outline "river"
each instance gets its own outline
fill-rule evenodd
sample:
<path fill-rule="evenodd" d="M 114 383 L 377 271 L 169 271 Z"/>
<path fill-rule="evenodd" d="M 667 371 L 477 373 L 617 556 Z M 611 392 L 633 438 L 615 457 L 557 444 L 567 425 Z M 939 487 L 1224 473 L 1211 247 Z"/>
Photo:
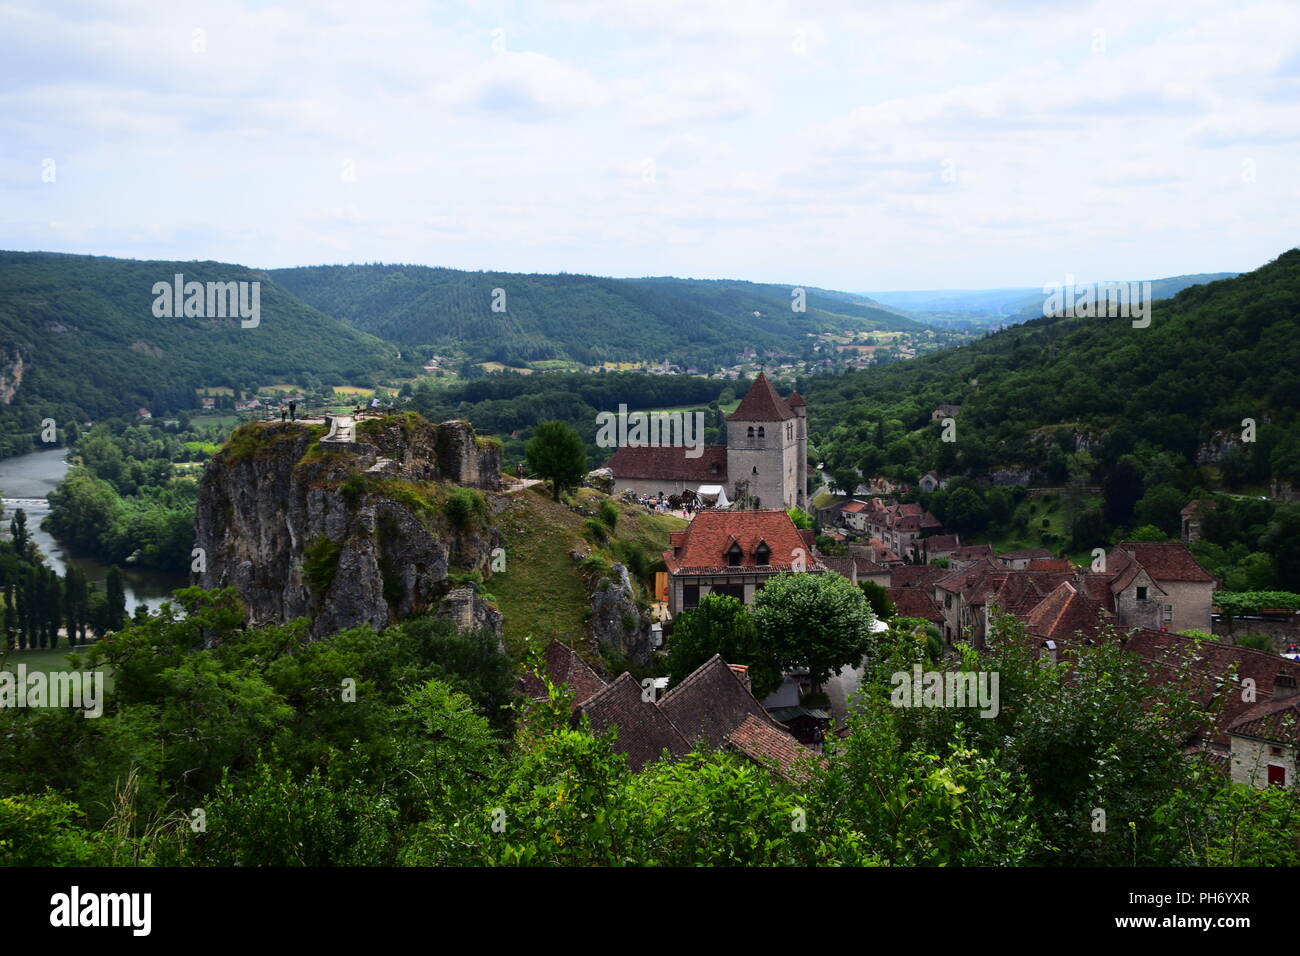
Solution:
<path fill-rule="evenodd" d="M 48 565 L 62 575 L 69 563 L 79 568 L 103 590 L 109 566 L 92 557 L 77 555 L 40 526 L 49 512 L 47 497 L 68 471 L 67 449 L 56 448 L 0 460 L 0 490 L 4 497 L 3 536 L 9 537 L 9 522 L 15 510 L 22 508 L 26 513 L 28 530 L 45 557 Z M 121 565 L 128 615 L 142 602 L 153 610 L 170 597 L 173 590 L 187 585 L 187 575 L 170 573 Z"/>

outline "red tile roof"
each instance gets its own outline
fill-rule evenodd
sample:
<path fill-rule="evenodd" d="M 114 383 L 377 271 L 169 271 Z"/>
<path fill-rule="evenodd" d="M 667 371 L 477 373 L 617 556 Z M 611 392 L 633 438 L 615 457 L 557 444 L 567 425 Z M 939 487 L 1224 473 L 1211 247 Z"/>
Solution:
<path fill-rule="evenodd" d="M 700 574 L 792 571 L 796 550 L 802 551 L 806 570 L 821 570 L 822 566 L 814 554 L 815 533 L 798 529 L 785 511 L 772 509 L 753 511 L 706 511 L 697 513 L 685 531 L 673 534 L 671 540 L 674 549 L 663 553 L 669 572 L 676 574 Z M 734 541 L 742 550 L 741 564 L 737 567 L 727 565 L 727 552 Z M 770 551 L 769 565 L 761 566 L 756 563 L 755 552 L 761 541 Z"/>
<path fill-rule="evenodd" d="M 932 590 L 935 582 L 951 573 L 948 569 L 935 565 L 907 565 L 890 569 L 890 588 L 919 588 Z"/>
<path fill-rule="evenodd" d="M 553 639 L 542 653 L 542 667 L 552 683 L 558 686 L 567 686 L 572 695 L 570 706 L 571 711 L 576 710 L 578 705 L 603 689 L 607 684 L 571 647 Z M 521 693 L 532 701 L 546 697 L 545 685 L 539 676 L 530 672 L 521 679 Z"/>
<path fill-rule="evenodd" d="M 1199 565 L 1185 544 L 1181 542 L 1138 542 L 1126 541 L 1118 544 L 1107 557 L 1107 570 L 1122 568 L 1124 554 L 1131 555 L 1145 568 L 1153 580 L 1207 583 L 1217 584 L 1217 580 Z"/>
<path fill-rule="evenodd" d="M 1258 703 L 1245 711 L 1228 726 L 1228 733 L 1295 745 L 1300 744 L 1300 696 L 1294 696 Z"/>
<path fill-rule="evenodd" d="M 764 373 L 760 372 L 736 410 L 728 416 L 728 421 L 782 421 L 796 417 L 794 413 L 776 391 Z"/>
<path fill-rule="evenodd" d="M 718 445 L 706 445 L 698 457 L 688 457 L 687 452 L 693 450 L 682 446 L 627 446 L 618 448 L 605 465 L 618 478 L 636 478 L 671 481 L 676 480 L 709 483 L 725 483 L 727 476 L 727 447 Z"/>
<path fill-rule="evenodd" d="M 626 755 L 629 766 L 635 773 L 647 763 L 660 758 L 666 750 L 672 757 L 690 753 L 691 747 L 666 714 L 653 702 L 644 700 L 641 687 L 631 675 L 627 672 L 580 706 L 578 711 L 588 717 L 593 731 L 603 733 L 613 727 L 617 728 L 616 750 Z"/>
<path fill-rule="evenodd" d="M 1217 699 L 1223 703 L 1216 716 L 1214 738 L 1220 744 L 1227 744 L 1227 729 L 1242 717 L 1252 720 L 1266 715 L 1254 710 L 1258 703 L 1274 700 L 1276 678 L 1284 675 L 1300 681 L 1300 664 L 1275 654 L 1209 641 L 1201 641 L 1168 632 L 1140 628 L 1124 642 L 1125 649 L 1137 654 L 1152 666 L 1153 681 L 1171 683 L 1182 668 L 1189 668 L 1193 674 L 1195 697 L 1204 706 Z M 1255 700 L 1243 701 L 1242 681 L 1248 678 L 1254 681 Z"/>
<path fill-rule="evenodd" d="M 861 501 L 853 501 L 851 502 L 840 506 L 840 510 L 845 513 L 861 513 L 866 507 Z"/>
<path fill-rule="evenodd" d="M 758 763 L 767 767 L 787 779 L 798 780 L 806 776 L 808 762 L 819 760 L 813 751 L 805 747 L 786 731 L 778 729 L 771 722 L 748 714 L 738 726 L 726 735 L 726 744 Z"/>
<path fill-rule="evenodd" d="M 670 690 L 659 701 L 659 706 L 685 738 L 692 742 L 700 738 L 713 748 L 722 747 L 728 735 L 743 723 L 747 717 L 753 717 L 778 729 L 784 730 L 767 713 L 761 704 L 741 682 L 719 655 L 715 655 Z"/>
<path fill-rule="evenodd" d="M 792 409 L 799 407 L 806 407 L 807 403 L 800 395 L 797 391 L 794 391 L 786 401 L 787 406 Z"/>
<path fill-rule="evenodd" d="M 953 551 L 959 547 L 959 540 L 956 534 L 943 534 L 935 535 L 922 539 L 921 543 L 928 553 L 932 554 Z"/>
<path fill-rule="evenodd" d="M 849 556 L 818 555 L 818 561 L 829 570 L 851 580 L 855 579 L 856 571 L 855 560 Z"/>
<path fill-rule="evenodd" d="M 1046 549 L 1037 548 L 1039 549 L 1027 549 L 1005 552 L 997 557 L 1012 560 L 1019 560 L 1041 558 L 1053 558 L 1052 552 Z"/>
<path fill-rule="evenodd" d="M 890 587 L 888 591 L 889 598 L 894 605 L 898 616 L 920 618 L 941 624 L 944 619 L 941 611 L 929 592 L 921 587 L 908 587 L 894 588 Z"/>
<path fill-rule="evenodd" d="M 991 546 L 986 544 L 982 545 L 968 545 L 957 548 L 950 556 L 950 558 L 962 561 L 971 561 L 978 560 L 985 557 L 993 557 L 993 551 Z"/>
<path fill-rule="evenodd" d="M 1086 639 L 1094 638 L 1100 630 L 1102 616 L 1111 617 L 1104 610 L 1102 604 L 1081 592 L 1069 581 L 1063 581 L 1037 603 L 1024 618 L 1029 633 L 1035 636 L 1060 642 L 1076 639 L 1080 635 Z"/>

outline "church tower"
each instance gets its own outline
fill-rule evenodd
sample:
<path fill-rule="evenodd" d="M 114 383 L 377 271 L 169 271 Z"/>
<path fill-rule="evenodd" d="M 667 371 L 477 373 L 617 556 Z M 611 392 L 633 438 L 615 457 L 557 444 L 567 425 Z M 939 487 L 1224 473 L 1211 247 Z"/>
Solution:
<path fill-rule="evenodd" d="M 763 372 L 758 377 L 735 411 L 727 419 L 727 473 L 732 492 L 738 499 L 744 489 L 749 492 L 749 507 L 770 508 L 806 507 L 807 450 L 806 403 L 795 393 L 789 402 L 781 398 Z"/>

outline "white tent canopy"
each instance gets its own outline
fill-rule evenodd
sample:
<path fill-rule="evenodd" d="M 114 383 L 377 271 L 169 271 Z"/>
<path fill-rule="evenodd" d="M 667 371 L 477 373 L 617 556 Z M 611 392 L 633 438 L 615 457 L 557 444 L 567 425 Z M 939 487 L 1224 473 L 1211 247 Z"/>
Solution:
<path fill-rule="evenodd" d="M 724 509 L 729 507 L 730 503 L 726 497 L 723 485 L 701 485 L 696 492 L 697 496 L 709 507 Z"/>

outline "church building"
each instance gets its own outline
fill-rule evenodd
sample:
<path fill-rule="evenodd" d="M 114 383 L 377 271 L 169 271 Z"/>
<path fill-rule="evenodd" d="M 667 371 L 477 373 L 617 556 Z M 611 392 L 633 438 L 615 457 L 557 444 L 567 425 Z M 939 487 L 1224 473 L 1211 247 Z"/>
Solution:
<path fill-rule="evenodd" d="M 685 490 L 698 491 L 701 486 L 721 485 L 736 506 L 749 509 L 798 507 L 807 510 L 807 405 L 796 391 L 787 398 L 781 398 L 765 374 L 761 372 L 737 408 L 727 417 L 727 446 L 704 446 L 702 455 L 687 458 L 687 448 L 666 446 L 620 447 L 606 464 L 614 476 L 615 490 L 629 489 L 639 494 L 679 494 Z"/>

